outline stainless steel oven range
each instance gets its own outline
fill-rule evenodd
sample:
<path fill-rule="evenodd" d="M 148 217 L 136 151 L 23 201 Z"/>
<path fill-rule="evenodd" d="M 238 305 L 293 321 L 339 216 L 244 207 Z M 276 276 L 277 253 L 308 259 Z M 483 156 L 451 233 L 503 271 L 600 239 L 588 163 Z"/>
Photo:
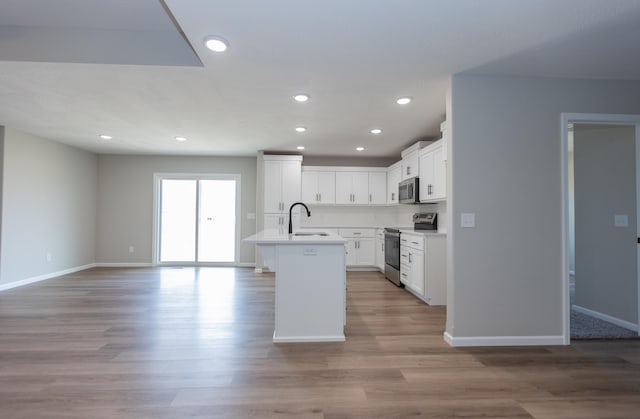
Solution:
<path fill-rule="evenodd" d="M 385 248 L 384 246 L 385 254 L 385 277 L 398 286 L 401 287 L 404 285 L 400 282 L 400 232 L 398 228 L 385 228 Z"/>

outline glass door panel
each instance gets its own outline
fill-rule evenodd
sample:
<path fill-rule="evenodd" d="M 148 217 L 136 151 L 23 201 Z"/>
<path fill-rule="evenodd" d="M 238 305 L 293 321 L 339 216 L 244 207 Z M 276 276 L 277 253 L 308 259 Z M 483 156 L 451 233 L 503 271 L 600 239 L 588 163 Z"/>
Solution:
<path fill-rule="evenodd" d="M 161 183 L 160 257 L 160 262 L 195 262 L 196 246 L 196 218 L 197 180 L 190 180 L 163 179 Z"/>
<path fill-rule="evenodd" d="M 198 262 L 235 262 L 236 222 L 236 180 L 199 180 L 199 213 L 198 236 Z"/>

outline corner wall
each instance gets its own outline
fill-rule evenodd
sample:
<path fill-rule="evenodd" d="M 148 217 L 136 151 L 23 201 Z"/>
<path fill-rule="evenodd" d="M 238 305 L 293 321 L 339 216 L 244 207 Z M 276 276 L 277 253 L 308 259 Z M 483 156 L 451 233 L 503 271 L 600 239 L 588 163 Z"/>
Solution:
<path fill-rule="evenodd" d="M 563 233 L 561 147 L 561 113 L 640 114 L 640 82 L 479 76 L 466 74 L 452 76 L 447 119 L 450 126 L 448 163 L 449 199 L 447 204 L 450 218 L 448 264 L 448 297 L 446 337 L 454 345 L 558 344 L 563 342 Z M 476 228 L 460 228 L 461 213 L 476 213 Z"/>
<path fill-rule="evenodd" d="M 2 209 L 0 262 L 2 269 L 0 276 L 0 287 L 6 288 L 18 283 L 25 283 L 90 266 L 95 262 L 97 158 L 94 154 L 8 128 L 4 129 L 4 142 L 2 188 Z"/>

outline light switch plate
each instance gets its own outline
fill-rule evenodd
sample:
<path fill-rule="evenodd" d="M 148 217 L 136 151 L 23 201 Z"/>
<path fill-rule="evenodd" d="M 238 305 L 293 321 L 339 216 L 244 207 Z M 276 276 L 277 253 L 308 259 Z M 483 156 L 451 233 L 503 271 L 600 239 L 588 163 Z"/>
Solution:
<path fill-rule="evenodd" d="M 461 227 L 464 228 L 474 228 L 475 226 L 475 213 L 461 213 Z"/>
<path fill-rule="evenodd" d="M 628 215 L 624 214 L 616 214 L 618 215 L 614 215 L 614 226 L 617 227 L 627 227 L 629 226 L 629 222 Z"/>

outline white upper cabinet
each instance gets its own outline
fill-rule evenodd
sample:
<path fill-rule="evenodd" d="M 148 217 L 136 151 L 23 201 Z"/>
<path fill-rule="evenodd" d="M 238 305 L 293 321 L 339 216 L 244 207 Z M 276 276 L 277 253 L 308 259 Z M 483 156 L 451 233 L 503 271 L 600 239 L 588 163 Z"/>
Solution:
<path fill-rule="evenodd" d="M 369 176 L 368 172 L 336 172 L 336 204 L 367 204 L 369 200 Z"/>
<path fill-rule="evenodd" d="M 325 171 L 302 171 L 302 199 L 304 203 L 325 204 L 335 204 L 335 172 Z"/>
<path fill-rule="evenodd" d="M 401 180 L 401 173 L 402 169 L 401 162 L 398 162 L 388 168 L 387 177 L 387 203 L 392 204 L 398 204 L 398 185 Z"/>
<path fill-rule="evenodd" d="M 387 203 L 394 204 L 398 204 L 398 186 L 401 180 L 402 167 L 399 161 L 398 163 L 390 167 L 387 176 Z"/>
<path fill-rule="evenodd" d="M 444 142 L 439 140 L 420 151 L 420 202 L 437 201 L 441 201 L 446 199 L 446 166 L 444 150 Z"/>
<path fill-rule="evenodd" d="M 265 156 L 264 165 L 264 213 L 276 213 L 287 212 L 291 204 L 300 200 L 301 194 L 301 160 L 278 160 L 269 156 Z"/>
<path fill-rule="evenodd" d="M 369 191 L 369 204 L 386 204 L 387 177 L 385 172 L 369 172 L 369 183 L 368 187 Z"/>
<path fill-rule="evenodd" d="M 419 151 L 415 151 L 408 154 L 402 158 L 402 173 L 401 180 L 403 180 L 419 176 Z"/>

